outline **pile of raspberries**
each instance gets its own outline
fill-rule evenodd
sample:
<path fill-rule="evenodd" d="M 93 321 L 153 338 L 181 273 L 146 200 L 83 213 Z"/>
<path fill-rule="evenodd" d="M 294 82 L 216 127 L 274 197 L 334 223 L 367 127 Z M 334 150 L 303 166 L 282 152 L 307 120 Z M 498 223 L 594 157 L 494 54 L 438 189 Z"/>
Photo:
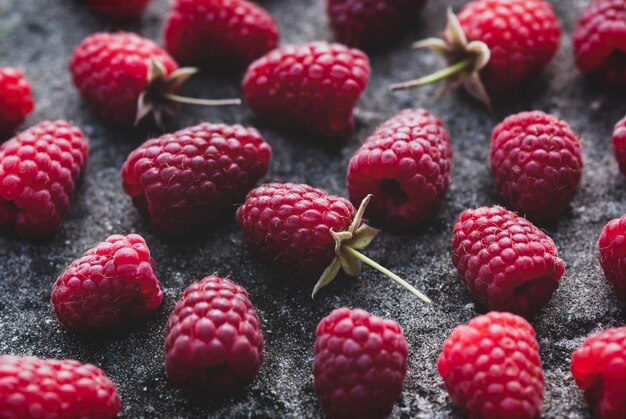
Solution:
<path fill-rule="evenodd" d="M 129 155 L 122 167 L 120 188 L 161 236 L 193 235 L 215 226 L 225 216 L 234 216 L 251 249 L 296 286 L 311 287 L 313 296 L 340 274 L 358 277 L 363 263 L 383 273 L 427 303 L 432 301 L 402 278 L 361 253 L 382 230 L 390 234 L 425 225 L 438 215 L 451 182 L 452 151 L 450 135 L 440 118 L 423 109 L 406 109 L 381 124 L 354 153 L 346 169 L 347 199 L 305 184 L 270 182 L 257 187 L 268 171 L 272 149 L 256 128 L 205 122 L 146 141 Z M 372 72 L 368 55 L 395 45 L 417 22 L 427 0 L 326 0 L 327 17 L 337 43 L 317 42 L 280 46 L 276 21 L 260 6 L 246 0 L 174 0 L 163 30 L 164 49 L 136 33 L 93 33 L 77 46 L 68 63 L 73 83 L 98 120 L 104 124 L 130 128 L 175 117 L 178 105 L 237 106 L 242 100 L 194 98 L 181 95 L 184 82 L 196 72 L 219 73 L 246 70 L 241 83 L 244 103 L 270 127 L 335 143 L 347 139 L 355 129 L 354 107 L 367 87 Z M 483 314 L 452 330 L 435 365 L 458 412 L 473 418 L 540 418 L 545 384 L 537 338 L 530 321 L 550 302 L 566 269 L 554 242 L 541 228 L 568 212 L 582 182 L 583 156 L 580 139 L 565 121 L 538 110 L 508 116 L 492 130 L 489 166 L 504 205 L 466 209 L 452 230 L 452 263 Z M 460 86 L 489 108 L 523 86 L 551 63 L 561 44 L 561 26 L 550 4 L 544 0 L 469 0 L 457 15 L 450 11 L 441 38 L 429 38 L 415 44 L 444 56 L 448 66 L 439 72 L 389 86 L 396 91 L 443 80 L 448 87 Z M 20 71 L 7 67 L 0 69 L 0 162 L 0 233 L 25 240 L 46 239 L 60 230 L 89 154 L 89 142 L 80 128 L 62 120 L 41 122 L 15 134 L 35 107 L 31 85 Z M 213 275 L 188 285 L 170 315 L 163 344 L 167 377 L 179 386 L 214 398 L 244 391 L 263 367 L 264 339 L 259 315 L 239 279 Z M 322 409 L 329 418 L 382 418 L 389 415 L 400 396 L 408 367 L 409 344 L 399 323 L 344 306 L 323 317 L 317 326 L 312 365 L 314 387 Z M 164 296 L 156 262 L 145 239 L 134 233 L 105 238 L 69 265 L 52 286 L 51 303 L 59 322 L 74 334 L 91 334 L 148 318 L 161 306 Z M 0 359 L 0 418 L 113 418 L 120 412 L 121 402 L 114 384 L 100 368 L 76 361 L 2 355 Z M 592 0 L 581 16 L 572 38 L 577 68 L 599 89 L 626 91 L 626 0 Z M 571 356 L 571 372 L 594 414 L 602 418 L 626 418 L 626 326 L 593 333 Z M 610 221 L 598 236 L 599 263 L 619 298 L 626 303 L 626 216 Z M 109 19 L 138 19 L 151 0 L 80 0 L 82 4 Z M 613 143 L 619 169 L 626 175 L 626 118 L 615 124 Z"/>

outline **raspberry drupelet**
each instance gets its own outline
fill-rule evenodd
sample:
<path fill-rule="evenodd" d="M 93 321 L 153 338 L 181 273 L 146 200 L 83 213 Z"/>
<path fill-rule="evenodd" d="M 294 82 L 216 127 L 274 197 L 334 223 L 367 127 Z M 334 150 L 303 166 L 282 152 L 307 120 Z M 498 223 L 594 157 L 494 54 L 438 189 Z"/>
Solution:
<path fill-rule="evenodd" d="M 429 220 L 439 212 L 450 182 L 452 152 L 449 135 L 441 121 L 423 109 L 407 109 L 379 126 L 376 130 L 355 153 L 350 161 L 347 178 L 350 199 L 356 206 L 369 194 L 373 195 L 365 215 L 374 223 L 390 229 L 398 230 L 414 227 Z"/>
<path fill-rule="evenodd" d="M 29 83 L 21 72 L 11 67 L 0 67 L 0 136 L 10 134 L 24 122 L 26 118 L 34 109 L 34 101 L 32 97 L 32 91 Z"/>
<path fill-rule="evenodd" d="M 462 280 L 479 303 L 492 310 L 507 311 L 527 317 L 531 317 L 548 303 L 559 285 L 560 279 L 565 271 L 564 263 L 558 256 L 558 252 L 552 239 L 526 219 L 519 216 L 515 213 L 499 206 L 493 206 L 467 210 L 461 214 L 454 227 L 452 260 Z"/>
<path fill-rule="evenodd" d="M 168 321 L 164 350 L 165 354 L 165 366 L 167 374 L 172 381 L 191 390 L 222 394 L 230 394 L 241 390 L 255 378 L 262 365 L 264 340 L 260 325 L 260 320 L 244 288 L 229 279 L 213 276 L 209 276 L 189 286 L 184 292 L 182 298 L 176 305 Z"/>
<path fill-rule="evenodd" d="M 80 129 L 64 121 L 59 120 L 43 122 L 22 132 L 0 146 L 0 232 L 10 234 L 29 239 L 41 239 L 53 235 L 59 228 L 62 220 L 68 211 L 76 183 L 86 163 L 89 147 Z"/>
<path fill-rule="evenodd" d="M 328 418 L 384 418 L 388 416 L 401 393 L 404 379 L 407 371 L 408 345 L 401 327 L 397 322 L 378 317 L 360 309 L 351 310 L 344 307 L 335 310 L 321 320 L 317 327 L 314 350 L 313 369 L 315 390 L 322 408 Z"/>

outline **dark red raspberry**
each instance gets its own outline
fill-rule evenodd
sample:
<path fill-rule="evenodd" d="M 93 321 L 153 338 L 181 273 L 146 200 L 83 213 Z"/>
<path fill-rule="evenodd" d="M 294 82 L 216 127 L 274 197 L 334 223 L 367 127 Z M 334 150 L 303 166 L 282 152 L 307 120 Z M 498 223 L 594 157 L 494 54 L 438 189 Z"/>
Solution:
<path fill-rule="evenodd" d="M 302 184 L 280 183 L 269 183 L 253 190 L 247 195 L 245 203 L 237 211 L 236 218 L 245 235 L 250 247 L 263 258 L 277 265 L 290 275 L 306 280 L 318 279 L 313 291 L 313 296 L 323 287 L 331 282 L 342 269 L 349 276 L 357 277 L 360 273 L 362 261 L 393 279 L 426 303 L 430 303 L 429 299 L 396 275 L 376 263 L 358 251 L 368 246 L 379 231 L 361 222 L 362 218 L 371 196 L 365 198 L 357 211 L 347 199 L 332 195 L 323 190 Z"/>
<path fill-rule="evenodd" d="M 215 221 L 217 217 L 230 208 L 262 177 L 266 174 L 272 151 L 256 129 L 233 125 L 203 123 L 153 140 L 149 140 L 129 155 L 122 169 L 123 188 L 131 198 L 136 208 L 145 216 L 151 219 L 154 226 L 161 232 L 171 235 L 185 234 Z"/>
<path fill-rule="evenodd" d="M 618 219 L 611 220 L 604 228 L 599 239 L 598 246 L 600 255 L 599 259 L 606 278 L 614 287 L 619 297 L 622 301 L 626 302 L 626 215 Z"/>
<path fill-rule="evenodd" d="M 243 79 L 243 88 L 245 99 L 252 110 L 260 117 L 277 126 L 331 138 L 344 137 L 351 133 L 354 128 L 353 109 L 358 99 L 367 86 L 371 72 L 368 57 L 361 51 L 348 48 L 340 44 L 329 44 L 322 41 L 307 44 L 286 46 L 272 51 L 260 58 L 250 65 Z"/>
<path fill-rule="evenodd" d="M 107 419 L 117 417 L 121 406 L 115 386 L 103 371 L 93 365 L 85 364 L 72 360 L 45 360 L 33 357 L 18 357 L 5 355 L 0 357 L 0 416 L 4 418 L 96 418 Z"/>
<path fill-rule="evenodd" d="M 626 175 L 626 117 L 625 117 L 617 123 L 614 128 L 612 142 L 613 142 L 615 157 L 618 163 L 620 170 L 622 174 Z"/>
<path fill-rule="evenodd" d="M 511 312 L 530 317 L 547 304 L 558 287 L 560 279 L 565 271 L 564 263 L 558 256 L 556 247 L 552 239 L 526 219 L 499 206 L 494 206 L 467 210 L 461 214 L 454 227 L 452 260 L 461 278 L 478 301 L 489 309 Z"/>
<path fill-rule="evenodd" d="M 164 38 L 166 48 L 180 63 L 217 71 L 244 68 L 254 60 L 277 46 L 279 39 L 278 29 L 274 20 L 262 7 L 245 0 L 176 0 L 169 14 L 165 27 Z"/>
<path fill-rule="evenodd" d="M 438 370 L 454 403 L 461 412 L 471 418 L 494 419 L 510 418 L 523 419 L 540 419 L 543 400 L 544 380 L 538 345 L 534 329 L 525 319 L 510 313 L 491 312 L 473 319 L 466 325 L 458 326 L 444 342 L 442 352 L 437 361 Z"/>
<path fill-rule="evenodd" d="M 417 43 L 416 46 L 428 48 L 441 55 L 448 61 L 450 67 L 430 77 L 396 85 L 396 89 L 413 87 L 444 79 L 448 80 L 450 88 L 461 82 L 470 94 L 489 106 L 491 102 L 489 97 L 503 97 L 548 65 L 558 51 L 560 44 L 561 32 L 559 23 L 550 4 L 544 0 L 474 0 L 467 3 L 459 14 L 457 19 L 450 11 L 448 25 L 444 33 L 444 45 L 441 39 L 431 38 Z"/>
<path fill-rule="evenodd" d="M 400 395 L 407 370 L 408 345 L 400 325 L 394 321 L 383 319 L 360 309 L 339 308 L 321 320 L 317 327 L 314 354 L 313 367 L 315 390 L 322 408 L 328 418 L 383 418 L 388 416 Z"/>
<path fill-rule="evenodd" d="M 209 276 L 189 286 L 184 292 L 182 298 L 176 305 L 167 325 L 167 336 L 165 342 L 165 368 L 170 379 L 181 386 L 197 390 L 205 390 L 220 394 L 236 392 L 254 380 L 262 365 L 264 341 L 259 318 L 244 288 L 230 280 L 213 276 Z"/>
<path fill-rule="evenodd" d="M 87 332 L 114 326 L 127 321 L 146 318 L 154 312 L 161 304 L 163 297 L 160 284 L 155 274 L 155 269 L 148 246 L 140 235 L 113 235 L 86 252 L 82 257 L 74 261 L 58 278 L 52 289 L 51 300 L 59 321 L 69 329 L 76 332 Z"/>
<path fill-rule="evenodd" d="M 626 2 L 622 0 L 592 0 L 584 11 L 573 34 L 573 41 L 575 52 L 576 64 L 583 74 L 587 75 L 600 84 L 608 88 L 626 89 L 626 24 Z"/>
<path fill-rule="evenodd" d="M 0 68 L 0 135 L 10 134 L 25 121 L 26 117 L 34 110 L 34 103 L 30 85 L 22 73 L 13 68 L 8 67 Z"/>
<path fill-rule="evenodd" d="M 369 194 L 374 194 L 365 216 L 386 228 L 401 229 L 413 227 L 428 220 L 436 215 L 440 209 L 450 181 L 450 172 L 452 153 L 449 136 L 441 121 L 423 109 L 408 109 L 382 124 L 366 141 L 353 156 L 349 164 L 347 180 L 350 199 L 354 204 L 358 204 Z"/>
<path fill-rule="evenodd" d="M 404 34 L 415 24 L 424 5 L 427 0 L 327 0 L 326 9 L 331 28 L 337 40 L 345 44 L 369 50 L 375 50 L 385 48 L 398 39 Z"/>
<path fill-rule="evenodd" d="M 140 16 L 151 0 L 83 0 L 86 6 L 98 13 L 114 19 L 123 19 L 134 18 Z"/>
<path fill-rule="evenodd" d="M 494 129 L 491 142 L 491 170 L 501 194 L 513 209 L 537 221 L 550 221 L 557 218 L 568 209 L 577 192 L 581 181 L 583 164 L 580 142 L 567 123 L 551 115 L 538 111 L 520 113 L 509 116 Z"/>
<path fill-rule="evenodd" d="M 91 107 L 95 115 L 105 123 L 128 127 L 138 123 L 151 113 L 159 124 L 163 113 L 173 113 L 175 102 L 203 105 L 225 105 L 238 104 L 240 100 L 205 100 L 180 97 L 175 94 L 181 86 L 196 70 L 188 68 L 179 68 L 176 62 L 162 49 L 152 41 L 132 33 L 119 32 L 117 33 L 99 33 L 89 36 L 75 49 L 70 62 L 70 69 L 74 83 L 84 99 Z"/>
<path fill-rule="evenodd" d="M 43 238 L 51 235 L 59 229 L 62 219 L 69 209 L 76 182 L 87 160 L 89 146 L 81 131 L 67 122 L 58 120 L 43 122 L 23 132 L 0 146 L 0 232 L 13 234 L 25 238 Z"/>
<path fill-rule="evenodd" d="M 583 390 L 585 397 L 590 408 L 598 418 L 626 418 L 626 327 L 619 327 L 605 330 L 588 337 L 580 348 L 573 352 L 571 363 L 571 372 L 579 388 Z"/>

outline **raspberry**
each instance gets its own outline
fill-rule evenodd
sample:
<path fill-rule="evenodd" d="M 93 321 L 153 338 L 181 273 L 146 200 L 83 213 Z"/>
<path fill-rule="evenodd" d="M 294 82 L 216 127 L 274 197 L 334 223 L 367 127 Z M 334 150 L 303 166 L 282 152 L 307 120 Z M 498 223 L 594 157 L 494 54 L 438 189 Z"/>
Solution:
<path fill-rule="evenodd" d="M 45 360 L 34 357 L 20 357 L 4 355 L 0 357 L 0 417 L 9 418 L 116 418 L 120 410 L 120 401 L 115 386 L 103 371 L 93 365 L 85 364 L 72 360 Z"/>
<path fill-rule="evenodd" d="M 428 220 L 436 215 L 440 209 L 450 181 L 450 170 L 452 153 L 449 136 L 441 121 L 422 109 L 408 109 L 382 124 L 366 141 L 353 156 L 349 164 L 347 180 L 350 198 L 353 203 L 360 203 L 369 193 L 374 195 L 366 213 L 367 218 L 385 227 L 398 230 L 413 227 Z"/>
<path fill-rule="evenodd" d="M 30 85 L 22 73 L 13 68 L 8 67 L 0 68 L 0 135 L 10 134 L 25 121 L 26 117 L 34 110 L 34 104 Z"/>
<path fill-rule="evenodd" d="M 329 44 L 322 41 L 307 44 L 287 46 L 271 51 L 251 64 L 243 78 L 243 89 L 245 98 L 250 108 L 259 116 L 276 126 L 318 135 L 329 138 L 338 138 L 348 136 L 354 129 L 353 109 L 358 99 L 367 86 L 370 74 L 369 58 L 361 51 L 348 48 L 340 44 Z"/>
<path fill-rule="evenodd" d="M 501 194 L 514 210 L 540 221 L 551 221 L 561 215 L 570 205 L 578 190 L 581 181 L 583 164 L 581 148 L 578 138 L 571 130 L 568 124 L 551 115 L 538 111 L 518 113 L 508 117 L 494 129 L 491 142 L 491 170 Z"/>
<path fill-rule="evenodd" d="M 23 132 L 0 146 L 0 232 L 9 233 L 25 238 L 45 238 L 55 233 L 59 228 L 63 217 L 68 211 L 75 184 L 86 162 L 89 146 L 81 131 L 67 122 L 58 120 L 43 122 Z"/>
<path fill-rule="evenodd" d="M 84 4 L 91 9 L 98 13 L 114 19 L 119 19 L 119 20 L 139 17 L 150 2 L 150 0 L 84 0 Z"/>
<path fill-rule="evenodd" d="M 415 24 L 424 5 L 427 0 L 326 0 L 326 9 L 331 28 L 338 40 L 345 44 L 369 50 L 375 50 L 382 49 L 398 39 L 404 34 Z"/>
<path fill-rule="evenodd" d="M 180 63 L 196 66 L 212 70 L 224 70 L 244 68 L 257 58 L 276 47 L 279 40 L 279 36 L 275 21 L 263 8 L 245 0 L 176 0 L 171 10 L 166 23 L 164 37 L 166 48 Z"/>
<path fill-rule="evenodd" d="M 375 316 L 361 309 L 351 310 L 345 307 L 337 309 L 321 320 L 317 327 L 314 354 L 313 367 L 315 390 L 322 408 L 328 418 L 383 418 L 388 416 L 401 393 L 403 383 L 407 370 L 408 345 L 401 328 L 398 323 Z"/>
<path fill-rule="evenodd" d="M 454 403 L 461 412 L 469 417 L 487 419 L 514 418 L 540 418 L 543 399 L 544 379 L 535 332 L 533 328 L 525 319 L 510 313 L 491 312 L 473 319 L 466 325 L 458 326 L 444 342 L 442 352 L 437 361 L 437 368 Z"/>
<path fill-rule="evenodd" d="M 122 169 L 123 188 L 131 198 L 136 208 L 146 217 L 150 218 L 156 229 L 165 234 L 174 235 L 185 234 L 215 221 L 217 217 L 230 208 L 262 177 L 266 174 L 271 154 L 270 146 L 265 142 L 257 130 L 236 125 L 202 123 L 202 124 L 154 139 L 149 140 L 129 155 Z"/>
<path fill-rule="evenodd" d="M 432 38 L 419 42 L 416 46 L 428 48 L 442 55 L 448 62 L 450 67 L 432 76 L 392 86 L 397 89 L 419 86 L 435 81 L 446 79 L 450 87 L 462 83 L 470 94 L 489 106 L 491 102 L 490 97 L 503 97 L 548 65 L 558 51 L 560 44 L 561 31 L 559 23 L 550 4 L 544 0 L 472 0 L 465 5 L 457 18 L 450 11 L 448 25 L 444 33 L 444 47 L 441 39 Z"/>
<path fill-rule="evenodd" d="M 571 363 L 571 371 L 579 388 L 584 390 L 584 394 L 590 409 L 594 411 L 598 418 L 621 418 L 626 417 L 626 355 L 626 327 L 619 327 L 605 330 L 588 337 L 580 348 L 573 352 Z"/>
<path fill-rule="evenodd" d="M 626 117 L 625 117 L 617 123 L 614 128 L 612 141 L 614 147 L 615 157 L 618 163 L 620 170 L 622 174 L 626 175 Z"/>
<path fill-rule="evenodd" d="M 477 300 L 491 310 L 509 311 L 529 318 L 549 302 L 565 270 L 563 262 L 558 256 L 556 247 L 552 239 L 526 219 L 499 206 L 465 210 L 454 225 L 452 261 L 461 278 Z"/>
<path fill-rule="evenodd" d="M 626 19 L 626 3 L 622 0 L 595 0 L 590 2 L 584 11 L 573 34 L 573 43 L 575 51 L 576 64 L 582 73 L 590 77 L 604 87 L 622 90 L 626 88 L 626 27 L 624 23 Z"/>
<path fill-rule="evenodd" d="M 252 382 L 262 366 L 264 341 L 259 318 L 244 288 L 227 279 L 211 275 L 189 286 L 184 292 L 182 298 L 176 305 L 167 325 L 167 336 L 165 342 L 165 368 L 170 379 L 179 385 L 192 389 L 204 389 L 221 394 L 236 392 Z"/>
<path fill-rule="evenodd" d="M 74 83 L 84 99 L 91 107 L 96 117 L 106 123 L 125 127 L 129 127 L 138 123 L 148 115 L 152 115 L 159 124 L 163 113 L 173 113 L 173 106 L 175 102 L 209 106 L 238 104 L 240 100 L 204 100 L 181 97 L 175 94 L 179 88 L 196 70 L 188 68 L 179 68 L 176 62 L 162 49 L 152 41 L 132 33 L 120 32 L 116 33 L 98 33 L 88 37 L 75 49 L 70 62 L 70 70 Z"/>
<path fill-rule="evenodd" d="M 76 332 L 85 332 L 114 326 L 126 321 L 146 318 L 161 305 L 163 295 L 160 284 L 154 272 L 155 268 L 147 244 L 140 235 L 113 235 L 86 252 L 84 256 L 74 261 L 58 278 L 52 289 L 51 301 L 59 321 L 69 329 Z"/>
<path fill-rule="evenodd" d="M 236 218 L 245 235 L 250 247 L 263 258 L 275 264 L 287 273 L 306 281 L 319 278 L 313 290 L 313 296 L 322 288 L 334 280 L 340 270 L 353 277 L 359 276 L 363 262 L 378 270 L 397 282 L 426 303 L 430 303 L 429 299 L 396 275 L 381 266 L 358 251 L 368 246 L 379 231 L 361 222 L 362 218 L 371 196 L 366 197 L 357 211 L 347 199 L 332 195 L 323 190 L 302 184 L 282 183 L 269 183 L 255 189 L 248 193 L 245 203 L 237 211 Z"/>
<path fill-rule="evenodd" d="M 611 220 L 604 228 L 599 239 L 598 246 L 600 255 L 599 259 L 606 278 L 614 287 L 619 297 L 622 301 L 626 302 L 626 215 L 618 219 Z"/>

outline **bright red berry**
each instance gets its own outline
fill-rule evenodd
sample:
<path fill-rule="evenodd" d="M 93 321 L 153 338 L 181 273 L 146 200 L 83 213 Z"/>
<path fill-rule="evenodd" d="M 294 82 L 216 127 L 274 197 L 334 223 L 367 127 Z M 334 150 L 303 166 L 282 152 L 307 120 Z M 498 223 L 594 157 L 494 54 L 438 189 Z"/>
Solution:
<path fill-rule="evenodd" d="M 626 117 L 625 117 L 617 123 L 614 128 L 612 142 L 613 142 L 615 157 L 618 163 L 620 170 L 622 174 L 626 175 Z"/>
<path fill-rule="evenodd" d="M 182 298 L 176 305 L 167 325 L 167 336 L 165 342 L 165 368 L 170 379 L 181 386 L 197 390 L 206 390 L 221 394 L 236 392 L 254 380 L 262 365 L 264 341 L 259 318 L 244 288 L 230 280 L 213 276 L 209 276 L 189 286 L 184 292 Z"/>
<path fill-rule="evenodd" d="M 90 364 L 85 364 L 72 360 L 45 360 L 34 357 L 20 357 L 4 355 L 0 357 L 0 417 L 5 418 L 92 418 L 111 419 L 117 417 L 121 406 L 115 386 L 102 370 Z"/>
<path fill-rule="evenodd" d="M 355 153 L 349 164 L 347 180 L 350 198 L 353 203 L 358 204 L 369 194 L 374 195 L 366 211 L 366 217 L 374 222 L 387 228 L 400 229 L 413 227 L 428 220 L 437 214 L 440 209 L 449 184 L 452 153 L 449 136 L 441 121 L 423 109 L 408 109 L 382 124 Z"/>
<path fill-rule="evenodd" d="M 89 146 L 81 130 L 61 120 L 43 122 L 24 131 L 0 146 L 0 232 L 12 234 L 25 238 L 43 238 L 51 235 L 57 231 L 64 216 L 68 211 L 75 184 L 87 160 Z"/>
<path fill-rule="evenodd" d="M 274 20 L 262 7 L 245 0 L 176 0 L 171 10 L 166 23 L 164 37 L 166 48 L 178 62 L 211 70 L 223 70 L 244 68 L 254 60 L 277 46 L 279 39 L 278 29 Z"/>
<path fill-rule="evenodd" d="M 306 134 L 315 134 L 331 138 L 344 137 L 352 132 L 354 128 L 353 109 L 358 99 L 367 86 L 370 74 L 369 58 L 361 51 L 348 48 L 340 44 L 329 44 L 322 41 L 307 44 L 286 46 L 272 51 L 260 58 L 250 65 L 243 79 L 243 88 L 245 99 L 252 110 L 260 117 L 277 126 L 289 129 L 302 131 Z"/>
<path fill-rule="evenodd" d="M 540 419 L 544 389 L 544 379 L 535 332 L 532 326 L 523 318 L 510 313 L 492 312 L 472 319 L 467 325 L 458 326 L 444 342 L 442 352 L 437 361 L 437 368 L 454 403 L 461 412 L 471 418 L 494 419 L 508 418 L 525 419 Z"/>
<path fill-rule="evenodd" d="M 134 18 L 140 16 L 151 0 L 83 0 L 85 5 L 94 11 L 98 13 L 114 19 L 125 19 Z"/>
<path fill-rule="evenodd" d="M 583 390 L 585 397 L 590 408 L 598 418 L 606 419 L 613 418 L 617 419 L 626 417 L 626 327 L 619 327 L 605 330 L 588 337 L 580 348 L 573 352 L 571 363 L 571 372 L 579 388 Z"/>
<path fill-rule="evenodd" d="M 114 326 L 127 321 L 146 318 L 160 306 L 163 298 L 161 287 L 155 273 L 155 268 L 147 244 L 141 236 L 132 234 L 127 236 L 113 235 L 89 250 L 80 258 L 74 261 L 58 278 L 52 289 L 51 300 L 59 321 L 69 329 L 76 332 L 87 332 Z"/>
<path fill-rule="evenodd" d="M 573 34 L 573 41 L 575 52 L 576 64 L 582 73 L 589 76 L 603 86 L 622 90 L 626 88 L 626 24 L 626 3 L 622 0 L 592 0 L 584 11 Z"/>
<path fill-rule="evenodd" d="M 426 0 L 327 0 L 326 9 L 331 28 L 337 40 L 345 44 L 369 50 L 385 48 L 405 34 L 417 21 Z"/>
<path fill-rule="evenodd" d="M 619 297 L 622 301 L 626 302 L 626 215 L 618 219 L 611 220 L 604 228 L 599 239 L 598 246 L 600 255 L 599 259 L 606 278 L 614 287 Z"/>
<path fill-rule="evenodd" d="M 215 221 L 217 217 L 229 209 L 266 174 L 272 151 L 256 129 L 233 125 L 203 123 L 153 140 L 149 140 L 129 155 L 122 169 L 122 179 L 125 192 L 131 197 L 136 208 L 162 233 L 173 235 L 185 234 Z"/>
<path fill-rule="evenodd" d="M 580 142 L 567 123 L 551 115 L 538 111 L 520 113 L 509 116 L 494 129 L 491 142 L 491 170 L 501 194 L 513 209 L 536 220 L 543 221 L 554 220 L 567 210 L 578 191 L 582 175 L 583 163 Z"/>
<path fill-rule="evenodd" d="M 237 211 L 236 218 L 245 235 L 250 247 L 263 258 L 277 265 L 290 275 L 306 280 L 318 279 L 313 291 L 313 296 L 323 287 L 329 284 L 342 269 L 349 276 L 357 277 L 361 271 L 361 262 L 368 264 L 393 279 L 426 303 L 430 303 L 429 299 L 396 275 L 384 269 L 379 265 L 359 252 L 370 244 L 379 231 L 361 222 L 371 196 L 365 198 L 357 211 L 347 199 L 332 195 L 323 190 L 302 184 L 280 183 L 269 183 L 253 190 L 247 195 L 245 203 Z"/>
<path fill-rule="evenodd" d="M 339 308 L 321 320 L 317 327 L 314 351 L 313 368 L 315 390 L 322 408 L 328 418 L 383 418 L 388 416 L 400 395 L 407 370 L 408 345 L 400 325 L 394 321 L 383 319 L 360 309 Z"/>
<path fill-rule="evenodd" d="M 428 48 L 442 55 L 448 62 L 450 67 L 437 75 L 436 80 L 446 79 L 451 87 L 462 82 L 468 92 L 485 104 L 490 105 L 490 97 L 503 97 L 548 65 L 558 51 L 560 44 L 561 32 L 559 23 L 550 4 L 544 0 L 474 0 L 467 3 L 457 17 L 450 13 L 448 25 L 444 33 L 444 46 L 441 39 L 433 38 L 419 42 L 418 46 Z M 426 84 L 426 78 L 396 85 L 396 89 L 412 87 Z"/>
<path fill-rule="evenodd" d="M 499 206 L 465 210 L 454 225 L 452 261 L 464 283 L 479 302 L 491 310 L 507 311 L 530 317 L 547 304 L 558 287 L 560 279 L 565 271 L 564 263 L 558 256 L 556 247 L 552 239 L 526 219 Z"/>
<path fill-rule="evenodd" d="M 10 134 L 25 121 L 26 117 L 34 110 L 34 103 L 30 85 L 21 72 L 13 68 L 8 67 L 0 68 L 0 135 Z"/>

